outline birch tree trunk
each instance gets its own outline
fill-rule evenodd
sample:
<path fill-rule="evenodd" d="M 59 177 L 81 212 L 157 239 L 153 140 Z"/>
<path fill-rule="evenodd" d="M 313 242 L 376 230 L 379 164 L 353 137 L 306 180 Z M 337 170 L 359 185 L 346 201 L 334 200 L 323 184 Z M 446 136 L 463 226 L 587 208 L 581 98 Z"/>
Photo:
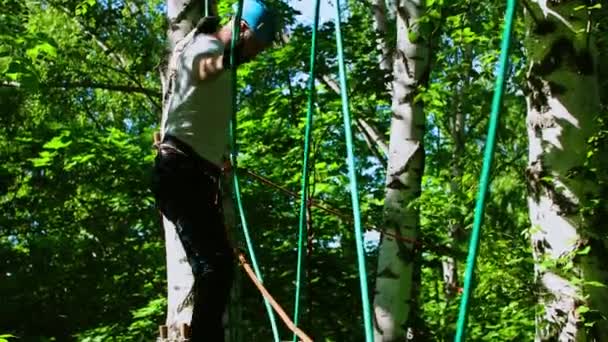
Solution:
<path fill-rule="evenodd" d="M 427 82 L 429 64 L 428 47 L 420 37 L 416 41 L 410 41 L 409 32 L 418 33 L 415 21 L 420 17 L 425 5 L 424 0 L 401 0 L 398 4 L 396 19 L 397 37 L 396 52 L 393 58 L 392 104 L 393 115 L 391 121 L 384 215 L 384 229 L 396 235 L 414 239 L 418 238 L 419 220 L 419 210 L 410 204 L 420 195 L 424 161 L 423 137 L 425 120 L 421 104 L 415 103 L 414 99 L 418 86 Z M 385 235 L 380 241 L 374 304 L 374 317 L 375 341 L 403 341 L 407 339 L 420 340 L 415 327 L 416 311 L 416 303 L 420 274 L 420 265 L 416 262 L 419 252 L 415 244 L 403 242 Z M 419 33 L 413 35 L 421 37 Z"/>
<path fill-rule="evenodd" d="M 173 223 L 163 216 L 163 226 L 165 233 L 167 279 L 167 313 L 165 325 L 167 326 L 167 337 L 169 341 L 182 341 L 185 336 L 180 330 L 186 325 L 190 325 L 193 307 L 192 288 L 194 280 L 185 252 Z M 167 5 L 169 53 L 175 47 L 176 43 L 187 35 L 195 26 L 204 13 L 204 0 L 168 0 Z M 163 98 L 163 108 L 166 104 L 169 90 L 165 62 L 161 70 Z M 209 7 L 214 7 L 213 1 L 208 0 Z"/>
<path fill-rule="evenodd" d="M 588 13 L 584 10 L 575 11 L 574 7 L 586 5 L 587 1 L 552 2 L 536 1 L 528 9 L 528 35 L 525 40 L 529 57 L 527 105 L 527 126 L 529 141 L 529 160 L 528 164 L 529 190 L 528 200 L 531 223 L 531 241 L 536 262 L 535 274 L 540 290 L 539 301 L 543 308 L 537 316 L 536 341 L 608 341 L 608 290 L 598 283 L 608 284 L 608 269 L 605 265 L 608 248 L 605 227 L 594 226 L 580 211 L 588 204 L 589 196 L 597 197 L 598 185 L 587 179 L 584 170 L 587 157 L 587 141 L 599 129 L 593 120 L 600 112 L 600 95 L 597 69 L 598 57 L 593 35 L 588 30 Z"/>

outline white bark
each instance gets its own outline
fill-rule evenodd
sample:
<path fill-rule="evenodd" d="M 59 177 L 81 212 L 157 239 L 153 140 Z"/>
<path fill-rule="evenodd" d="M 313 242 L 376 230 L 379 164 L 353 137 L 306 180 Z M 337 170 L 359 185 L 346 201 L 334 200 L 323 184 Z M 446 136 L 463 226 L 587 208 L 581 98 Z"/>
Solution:
<path fill-rule="evenodd" d="M 190 325 L 192 316 L 193 300 L 191 293 L 192 287 L 194 280 L 184 249 L 178 235 L 172 222 L 163 216 L 163 225 L 165 232 L 167 279 L 167 312 L 166 323 L 169 341 L 177 341 L 181 339 L 180 328 L 184 323 Z"/>
<path fill-rule="evenodd" d="M 386 9 L 385 0 L 373 0 L 372 5 L 374 12 L 374 30 L 378 33 L 379 37 L 377 40 L 377 48 L 381 53 L 379 56 L 379 65 L 382 70 L 391 71 L 393 64 L 393 55 L 386 38 L 388 33 Z"/>
<path fill-rule="evenodd" d="M 586 197 L 597 192 L 597 184 L 592 184 L 575 171 L 583 168 L 586 159 L 587 139 L 595 133 L 594 117 L 600 112 L 600 97 L 596 63 L 597 57 L 592 37 L 573 34 L 573 29 L 584 28 L 587 20 L 585 11 L 574 11 L 573 6 L 584 5 L 585 1 L 575 1 L 549 8 L 545 1 L 537 1 L 532 7 L 529 36 L 526 40 L 530 63 L 528 76 L 527 121 L 529 144 L 529 195 L 528 200 L 531 223 L 531 241 L 536 262 L 535 273 L 541 291 L 539 300 L 544 309 L 537 317 L 537 332 L 536 341 L 608 341 L 608 321 L 599 319 L 592 328 L 586 328 L 581 307 L 587 307 L 599 314 L 608 315 L 608 292 L 606 287 L 586 286 L 583 281 L 608 282 L 608 273 L 603 261 L 608 245 L 605 238 L 590 235 L 586 221 L 581 219 L 580 208 L 585 205 Z M 591 247 L 590 253 L 583 255 L 575 254 L 585 247 Z"/>
<path fill-rule="evenodd" d="M 402 0 L 397 10 L 397 43 L 393 66 L 392 103 L 393 114 L 391 123 L 388 166 L 386 184 L 384 229 L 399 236 L 416 239 L 419 227 L 419 210 L 409 205 L 420 195 L 421 181 L 424 165 L 423 137 L 424 133 L 424 115 L 421 104 L 413 101 L 417 87 L 427 79 L 429 63 L 428 48 L 423 41 L 411 42 L 408 35 L 411 29 L 416 31 L 415 20 L 421 16 L 425 0 L 415 1 Z M 379 246 L 378 267 L 374 303 L 374 317 L 375 341 L 402 341 L 406 339 L 417 339 L 414 323 L 419 272 L 419 264 L 415 262 L 418 253 L 413 243 L 406 243 L 384 235 Z"/>

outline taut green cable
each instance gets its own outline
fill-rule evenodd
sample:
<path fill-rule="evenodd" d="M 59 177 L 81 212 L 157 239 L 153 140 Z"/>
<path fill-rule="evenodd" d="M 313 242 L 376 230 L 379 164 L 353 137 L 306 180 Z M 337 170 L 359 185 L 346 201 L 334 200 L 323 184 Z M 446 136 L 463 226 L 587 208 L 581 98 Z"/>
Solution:
<path fill-rule="evenodd" d="M 237 110 L 237 67 L 235 57 L 236 42 L 240 34 L 240 26 L 243 4 L 243 0 L 238 0 L 238 7 L 237 12 L 234 18 L 230 52 L 231 80 L 232 106 L 232 118 L 230 124 L 231 156 L 230 156 L 233 173 L 234 193 L 241 220 L 243 231 L 246 241 L 251 262 L 257 277 L 262 284 L 263 282 L 262 274 L 259 269 L 253 246 L 249 232 L 244 210 L 242 203 L 240 192 L 236 154 L 238 153 L 238 147 L 236 141 L 236 132 L 237 120 L 236 116 Z M 271 324 L 275 342 L 280 342 L 279 334 L 273 310 L 269 302 L 264 297 L 264 301 Z"/>
<path fill-rule="evenodd" d="M 340 1 L 336 0 L 335 7 L 336 7 L 335 22 L 336 38 L 339 66 L 340 82 L 342 105 L 347 152 L 349 171 L 351 197 L 353 209 L 356 244 L 362 302 L 364 323 L 366 342 L 373 342 L 373 334 L 367 283 L 367 275 L 365 263 L 365 256 L 363 246 L 363 236 L 361 228 L 360 209 L 357 188 L 357 183 L 352 138 L 351 122 L 349 110 L 349 102 L 347 92 L 347 84 L 341 33 L 341 24 Z"/>
<path fill-rule="evenodd" d="M 315 5 L 315 9 L 314 20 L 312 28 L 312 33 L 310 57 L 310 70 L 308 84 L 308 100 L 306 124 L 305 134 L 303 167 L 301 185 L 301 199 L 299 223 L 298 252 L 297 265 L 295 298 L 294 311 L 294 324 L 298 327 L 299 317 L 300 292 L 302 281 L 301 277 L 302 273 L 303 251 L 304 227 L 306 220 L 306 203 L 307 201 L 309 177 L 308 172 L 308 163 L 311 135 L 313 121 L 315 74 L 315 60 L 317 35 L 320 7 L 320 0 L 316 0 Z M 297 336 L 294 332 L 293 338 L 293 342 L 297 342 Z"/>
<path fill-rule="evenodd" d="M 515 14 L 516 0 L 508 0 L 503 33 L 500 60 L 499 70 L 496 81 L 488 132 L 484 155 L 484 160 L 480 180 L 480 185 L 477 197 L 473 228 L 470 241 L 465 274 L 463 295 L 462 295 L 455 339 L 456 342 L 460 342 L 464 341 L 466 333 L 467 318 L 468 310 L 472 296 L 473 280 L 480 235 L 481 225 L 483 220 L 485 200 L 490 181 L 490 172 L 496 141 L 496 134 L 504 89 L 505 77 L 508 67 L 508 58 L 512 28 Z"/>

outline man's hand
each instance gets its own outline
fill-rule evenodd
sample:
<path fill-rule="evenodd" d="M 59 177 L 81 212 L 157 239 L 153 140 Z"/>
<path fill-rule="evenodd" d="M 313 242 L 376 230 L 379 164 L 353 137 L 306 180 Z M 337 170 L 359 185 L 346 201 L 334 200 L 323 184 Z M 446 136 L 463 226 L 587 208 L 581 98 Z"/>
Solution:
<path fill-rule="evenodd" d="M 212 79 L 224 70 L 223 55 L 213 56 L 204 58 L 199 61 L 198 66 L 198 73 L 199 79 L 203 81 Z"/>

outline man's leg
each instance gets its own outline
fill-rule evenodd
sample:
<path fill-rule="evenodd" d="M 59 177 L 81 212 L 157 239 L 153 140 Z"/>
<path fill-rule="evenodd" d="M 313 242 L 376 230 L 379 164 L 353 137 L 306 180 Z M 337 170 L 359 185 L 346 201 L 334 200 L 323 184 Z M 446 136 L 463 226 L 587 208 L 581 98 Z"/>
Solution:
<path fill-rule="evenodd" d="M 195 230 L 192 235 L 193 249 L 193 257 L 191 263 L 195 280 L 194 288 L 195 300 L 192 322 L 192 341 L 224 341 L 224 330 L 222 322 L 222 318 L 227 304 L 232 283 L 234 260 L 233 253 L 226 235 L 221 207 L 222 201 L 219 192 L 218 184 L 210 178 L 205 177 L 200 185 L 204 188 L 204 196 L 200 196 L 197 205 L 190 207 L 193 212 L 192 217 L 201 220 L 200 224 L 204 229 Z"/>
<path fill-rule="evenodd" d="M 204 215 L 207 220 L 215 216 L 221 219 L 208 222 L 204 235 L 196 238 L 196 255 L 194 259 L 193 271 L 195 278 L 194 288 L 195 294 L 195 301 L 192 322 L 192 341 L 224 341 L 224 330 L 222 322 L 222 317 L 229 299 L 229 295 L 232 284 L 234 258 L 225 234 L 220 212 Z"/>
<path fill-rule="evenodd" d="M 234 259 L 224 227 L 221 207 L 222 203 L 217 183 L 214 179 L 202 173 L 190 157 L 179 154 L 171 154 L 159 159 L 156 167 L 164 193 L 160 196 L 159 203 L 165 216 L 174 223 L 187 255 L 195 278 L 194 291 L 194 307 L 191 325 L 192 331 L 191 341 L 224 342 L 224 330 L 222 324 L 222 316 L 229 298 L 232 282 Z"/>

